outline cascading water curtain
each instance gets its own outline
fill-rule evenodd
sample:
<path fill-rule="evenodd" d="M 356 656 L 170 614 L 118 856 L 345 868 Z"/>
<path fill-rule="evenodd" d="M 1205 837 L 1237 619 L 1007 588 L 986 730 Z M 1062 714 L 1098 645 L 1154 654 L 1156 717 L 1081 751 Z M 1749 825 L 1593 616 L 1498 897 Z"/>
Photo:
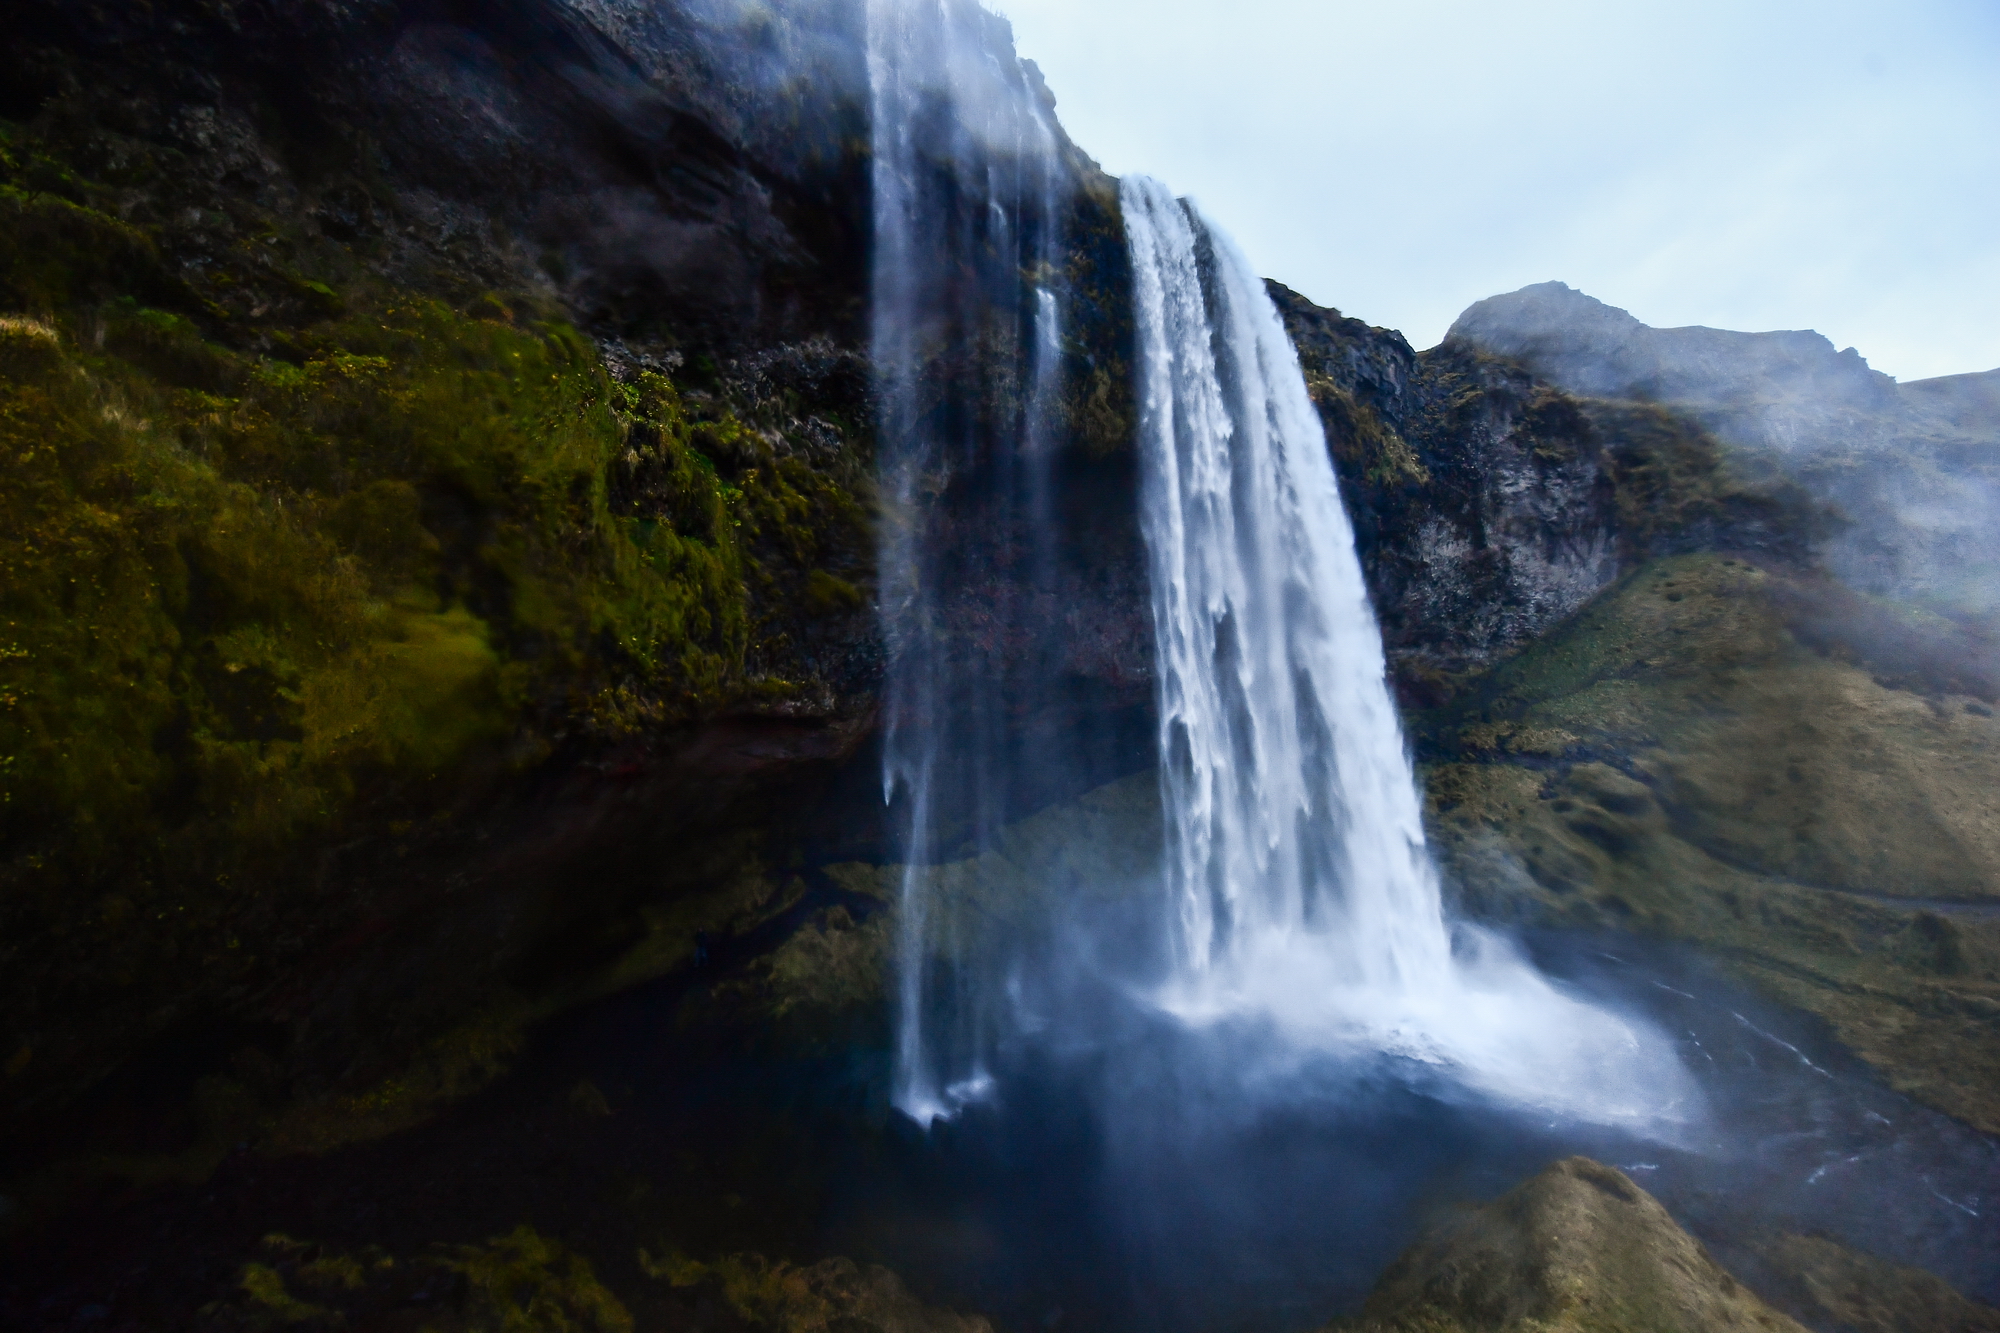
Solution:
<path fill-rule="evenodd" d="M 1251 1021 L 1296 1049 L 1383 1054 L 1515 1102 L 1601 1120 L 1657 1122 L 1687 1115 L 1693 1094 L 1675 1056 L 1658 1036 L 1560 994 L 1511 949 L 1476 930 L 1448 928 L 1423 831 L 1419 795 L 1385 677 L 1384 653 L 1323 433 L 1292 346 L 1262 283 L 1234 247 L 1155 180 L 1128 177 L 1120 189 L 1133 266 L 1141 380 L 1142 525 L 1149 552 L 1158 675 L 1167 922 L 1175 957 L 1163 1004 L 1192 1022 Z"/>
<path fill-rule="evenodd" d="M 1338 945 L 1338 971 L 1353 983 L 1373 987 L 1434 986 L 1450 952 L 1412 775 L 1385 679 L 1383 651 L 1318 418 L 1292 348 L 1260 281 L 1155 180 L 1126 181 L 1122 200 L 1132 241 L 1142 365 L 1141 424 L 1145 453 L 1143 521 L 1151 555 L 1170 853 L 1167 867 L 1181 971 L 1194 978 L 1292 935 L 1312 932 Z"/>
<path fill-rule="evenodd" d="M 950 921 L 933 900 L 931 865 L 945 853 L 989 840 L 1003 817 L 1011 774 L 1005 713 L 1009 665 L 968 645 L 955 596 L 968 579 L 963 533 L 1022 525 L 1046 546 L 1051 411 L 1060 369 L 1060 300 L 1046 276 L 1054 270 L 1059 167 L 1053 127 L 1001 21 L 968 0 L 869 0 L 868 61 L 872 98 L 874 229 L 871 353 L 877 379 L 879 468 L 885 511 L 880 550 L 881 606 L 890 658 L 884 745 L 884 794 L 898 820 L 904 871 L 899 907 L 895 1105 L 924 1124 L 954 1109 L 983 1085 L 989 1007 L 976 965 L 956 957 Z M 984 608 L 985 623 L 1010 617 L 1005 604 Z"/>

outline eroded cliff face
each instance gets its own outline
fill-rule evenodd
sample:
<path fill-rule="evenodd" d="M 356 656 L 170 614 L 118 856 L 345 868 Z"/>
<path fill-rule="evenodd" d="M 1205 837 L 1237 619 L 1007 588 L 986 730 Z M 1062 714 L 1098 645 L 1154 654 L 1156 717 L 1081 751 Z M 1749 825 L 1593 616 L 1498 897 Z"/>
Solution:
<path fill-rule="evenodd" d="M 23 1216 L 77 1202 L 90 1179 L 205 1180 L 223 1163 L 244 1192 L 270 1160 L 319 1189 L 308 1155 L 411 1128 L 507 1069 L 533 1023 L 608 992 L 691 968 L 711 945 L 733 970 L 671 1014 L 695 1030 L 843 1058 L 881 1043 L 893 922 L 868 750 L 881 671 L 866 306 L 866 85 L 855 4 L 750 7 L 551 0 L 70 6 L 28 0 L 0 27 L 0 1022 L 7 1192 Z M 1995 428 L 1992 376 L 1895 386 L 1804 336 L 1719 335 L 1677 361 L 1634 322 L 1564 304 L 1524 342 L 1490 309 L 1431 352 L 1273 287 L 1327 428 L 1461 905 L 1503 919 L 1639 929 L 1699 940 L 1835 1028 L 1901 1088 L 1989 1129 L 2000 1122 L 1995 880 L 1992 643 L 1978 624 L 1859 600 L 1810 568 L 1829 498 L 1888 552 L 1961 552 L 1978 584 L 1977 524 L 1916 502 Z M 583 1219 L 625 1209 L 664 1235 L 698 1212 L 708 1263 L 612 1241 L 618 1298 L 566 1247 L 527 1231 L 436 1251 L 423 1236 L 380 1251 L 237 1237 L 219 1276 L 193 1271 L 154 1307 L 232 1327 L 370 1318 L 445 1283 L 474 1323 L 535 1301 L 584 1327 L 653 1317 L 967 1328 L 874 1270 L 758 1258 L 755 1245 L 811 1246 L 803 1220 L 715 1202 L 705 1163 L 677 1167 L 691 1205 L 636 1196 L 623 1157 L 645 1127 L 593 1139 L 581 1129 L 627 1110 L 620 1091 L 577 1082 L 501 1143 L 595 1142 L 603 1196 L 564 1195 Z M 1057 707 L 1009 712 L 1021 749 L 1093 731 L 1074 785 L 1150 763 L 1151 633 L 1132 495 L 1130 320 L 1115 190 L 1070 145 L 1055 591 L 1018 606 L 1024 530 L 958 473 L 934 497 L 957 556 L 935 631 L 995 673 L 1025 659 L 1065 684 Z M 1114 892 L 1161 841 L 1152 778 L 1142 773 L 1091 793 L 1029 789 L 1005 835 L 934 869 L 959 906 L 939 930 L 1040 929 L 1056 896 Z M 1820 424 L 1874 469 L 1869 510 L 1779 449 Z M 1800 1280 L 1857 1309 L 1855 1264 L 1798 1239 Z M 1575 1169 L 1554 1204 L 1646 1211 L 1612 1180 Z M 1869 431 L 1885 420 L 1933 469 L 1898 491 Z M 1499 1271 L 1499 1307 L 1545 1313 L 1536 1276 Z M 1754 376 L 1712 384 L 1746 356 L 1795 415 L 1772 418 Z M 1703 1269 L 1700 1303 L 1753 1310 Z M 1673 1258 L 1687 1249 L 1649 1214 L 1632 1224 Z"/>
<path fill-rule="evenodd" d="M 1887 596 L 1920 598 L 1962 614 L 1985 615 L 1994 611 L 2000 561 L 1992 536 L 2000 517 L 2000 427 L 1993 410 L 1994 372 L 1901 384 L 1870 368 L 1854 348 L 1838 351 L 1815 331 L 1748 333 L 1697 327 L 1658 330 L 1561 283 L 1543 283 L 1476 303 L 1455 322 L 1445 340 L 1511 359 L 1573 394 L 1662 404 L 1682 410 L 1763 467 L 1779 472 L 1832 506 L 1843 521 L 1820 545 L 1831 570 L 1858 589 Z"/>
<path fill-rule="evenodd" d="M 1580 398 L 1504 357 L 1482 353 L 1461 341 L 1416 354 L 1399 335 L 1321 308 L 1271 283 L 1326 427 L 1394 670 L 1406 703 L 1425 706 L 1449 696 L 1454 678 L 1486 668 L 1566 619 L 1624 571 L 1660 554 L 1703 548 L 1758 549 L 1786 559 L 1802 557 L 1812 517 L 1798 496 L 1730 467 L 1710 434 L 1684 415 L 1647 405 Z"/>

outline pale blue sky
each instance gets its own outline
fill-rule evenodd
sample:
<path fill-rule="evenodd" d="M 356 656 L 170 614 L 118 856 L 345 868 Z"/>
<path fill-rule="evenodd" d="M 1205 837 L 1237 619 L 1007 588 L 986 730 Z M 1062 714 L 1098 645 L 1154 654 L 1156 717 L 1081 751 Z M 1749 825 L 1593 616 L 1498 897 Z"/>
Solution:
<path fill-rule="evenodd" d="M 1549 278 L 1564 280 L 1655 325 L 1705 324 L 1738 329 L 1815 328 L 1902 379 L 2000 367 L 2000 0 L 1821 0 L 1817 3 L 1402 0 L 988 0 L 1014 21 L 1020 53 L 1041 63 L 1070 134 L 1112 172 L 1144 171 L 1195 197 L 1269 276 L 1428 347 L 1471 300 Z"/>

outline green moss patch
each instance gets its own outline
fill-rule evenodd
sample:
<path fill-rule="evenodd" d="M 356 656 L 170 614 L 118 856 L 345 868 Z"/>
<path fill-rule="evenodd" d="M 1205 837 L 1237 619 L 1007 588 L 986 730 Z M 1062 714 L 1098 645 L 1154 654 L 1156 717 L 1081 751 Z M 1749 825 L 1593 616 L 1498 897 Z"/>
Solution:
<path fill-rule="evenodd" d="M 1480 683 L 1471 698 L 1420 723 L 1433 762 L 1425 776 L 1436 844 L 1473 910 L 1485 914 L 1645 930 L 1706 943 L 1771 992 L 1829 1019 L 1844 1040 L 1902 1089 L 1990 1130 L 2000 1121 L 2000 925 L 1986 904 L 2000 903 L 2000 827 L 1990 797 L 2000 786 L 2000 731 L 1972 697 L 1902 688 L 1875 665 L 1822 647 L 1789 629 L 1806 582 L 1732 557 L 1694 554 L 1649 564 Z"/>
<path fill-rule="evenodd" d="M 272 1333 L 371 1327 L 420 1328 L 442 1333 L 631 1333 L 633 1316 L 597 1276 L 588 1259 L 525 1224 L 506 1235 L 473 1245 L 440 1245 L 400 1261 L 377 1246 L 344 1251 L 278 1234 L 264 1238 L 258 1259 L 241 1265 L 234 1292 L 201 1308 L 197 1326 L 206 1333 Z"/>
<path fill-rule="evenodd" d="M 1457 1210 L 1437 1223 L 1383 1274 L 1360 1315 L 1329 1327 L 1359 1333 L 1453 1333 L 1472 1329 L 1503 1333 L 1685 1333 L 1689 1330 L 1758 1330 L 1764 1333 L 1804 1333 L 1801 1325 L 1772 1309 L 1727 1272 L 1652 1197 L 1616 1169 L 1580 1157 L 1559 1161 L 1497 1200 Z"/>
<path fill-rule="evenodd" d="M 613 369 L 590 340 L 536 301 L 473 293 L 462 306 L 371 274 L 352 253 L 277 216 L 202 208 L 195 240 L 107 212 L 122 193 L 74 179 L 57 193 L 28 180 L 38 150 L 9 128 L 0 191 L 0 961 L 11 981 L 0 1048 L 41 1052 L 19 1075 L 17 1106 L 48 1105 L 100 1074 L 149 1028 L 202 1003 L 238 1006 L 271 989 L 284 962 L 358 925 L 324 881 L 330 854 L 470 806 L 566 745 L 572 754 L 674 731 L 728 708 L 765 709 L 830 695 L 796 648 L 815 618 L 855 617 L 867 597 L 854 553 L 868 546 L 855 449 L 818 422 L 811 451 L 710 396 L 695 405 L 664 375 Z M 201 263 L 168 262 L 169 248 L 196 243 Z"/>
<path fill-rule="evenodd" d="M 730 1311 L 754 1328 L 772 1333 L 889 1333 L 893 1330 L 923 1330 L 927 1333 L 991 1333 L 988 1320 L 928 1306 L 916 1299 L 893 1272 L 878 1265 L 862 1266 L 847 1258 L 831 1258 L 806 1267 L 752 1253 L 727 1255 L 704 1264 L 672 1250 L 658 1259 L 642 1249 L 639 1253 L 640 1268 L 650 1277 L 678 1288 L 717 1290 Z"/>

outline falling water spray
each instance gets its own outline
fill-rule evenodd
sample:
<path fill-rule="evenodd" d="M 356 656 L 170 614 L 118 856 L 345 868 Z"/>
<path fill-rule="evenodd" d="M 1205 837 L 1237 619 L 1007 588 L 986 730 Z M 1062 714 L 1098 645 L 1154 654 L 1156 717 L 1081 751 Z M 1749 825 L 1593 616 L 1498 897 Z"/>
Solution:
<path fill-rule="evenodd" d="M 1050 415 L 1061 370 L 1061 298 L 1051 287 L 1060 173 L 1056 134 L 1039 89 L 1014 54 L 1003 22 L 970 0 L 868 0 L 868 64 L 872 103 L 874 246 L 871 316 L 881 489 L 885 504 L 880 556 L 882 616 L 889 653 L 883 782 L 901 840 L 895 1104 L 922 1123 L 949 1112 L 982 1087 L 994 1006 L 974 963 L 941 977 L 937 961 L 955 953 L 926 869 L 943 854 L 989 841 L 1006 817 L 1015 776 L 1005 706 L 1023 691 L 1016 664 L 968 645 L 954 629 L 954 597 L 965 578 L 952 533 L 973 506 L 982 525 L 1020 531 L 1033 556 L 1007 580 L 1018 603 L 1048 577 Z M 1004 629 L 1018 614 L 1005 602 L 983 612 Z"/>
<path fill-rule="evenodd" d="M 1133 261 L 1141 381 L 1142 523 L 1150 557 L 1159 697 L 1159 742 L 1166 835 L 1164 903 L 1174 959 L 1160 1003 L 1192 1023 L 1247 1022 L 1274 1029 L 1291 1048 L 1386 1053 L 1436 1070 L 1501 1099 L 1605 1122 L 1669 1121 L 1692 1113 L 1690 1085 L 1668 1046 L 1649 1031 L 1560 993 L 1499 939 L 1447 921 L 1424 837 L 1417 786 L 1385 679 L 1383 650 L 1324 437 L 1292 346 L 1262 284 L 1230 243 L 1157 182 L 1135 176 L 1122 183 L 1121 198 Z"/>

